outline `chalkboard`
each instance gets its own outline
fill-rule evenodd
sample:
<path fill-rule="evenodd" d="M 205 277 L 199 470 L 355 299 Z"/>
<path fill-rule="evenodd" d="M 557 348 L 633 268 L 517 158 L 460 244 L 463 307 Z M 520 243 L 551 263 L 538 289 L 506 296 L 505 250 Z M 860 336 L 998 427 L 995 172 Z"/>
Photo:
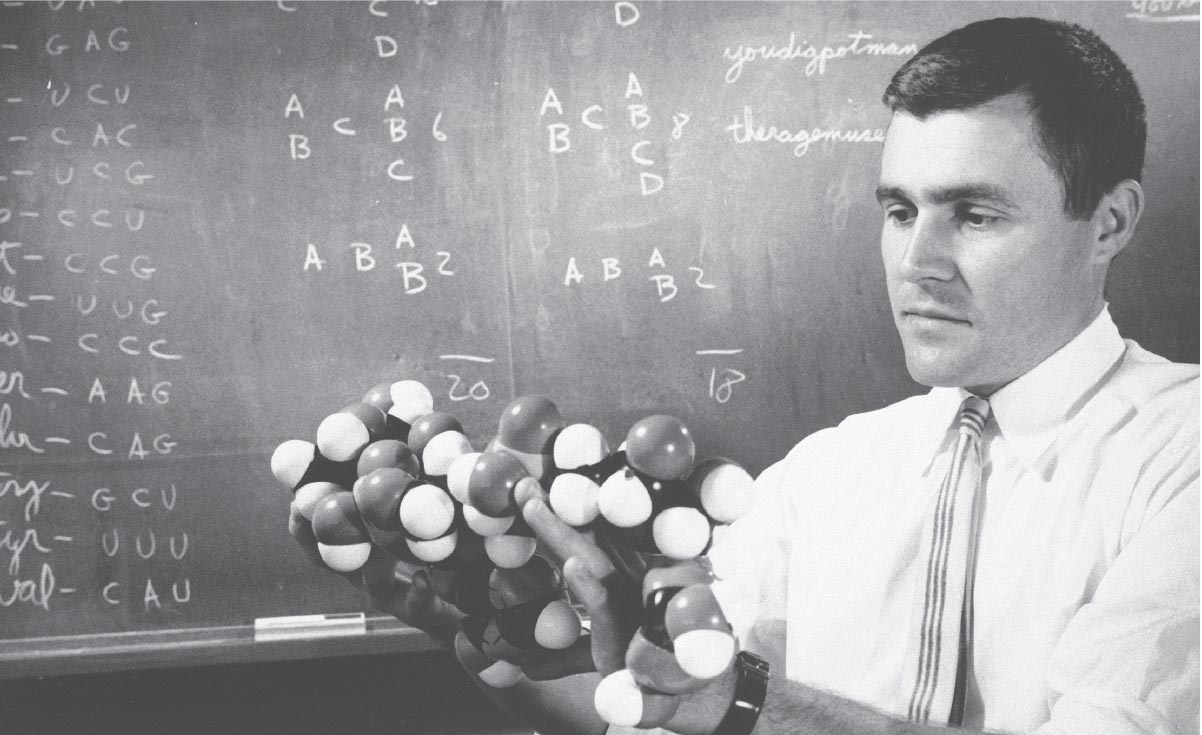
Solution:
<path fill-rule="evenodd" d="M 632 422 L 651 413 L 674 413 L 693 427 L 701 456 L 730 455 L 757 473 L 807 433 L 919 391 L 906 375 L 888 310 L 877 248 L 876 167 L 888 115 L 878 99 L 893 69 L 942 31 L 991 14 L 1035 14 L 1078 21 L 1100 32 L 1131 65 L 1149 105 L 1148 209 L 1135 244 L 1116 262 L 1107 297 L 1125 334 L 1173 360 L 1198 360 L 1198 4 L 1152 0 L 1084 4 L 677 2 L 80 3 L 59 1 L 0 5 L 0 613 L 0 675 L 430 647 L 423 635 L 373 618 L 369 636 L 290 649 L 254 643 L 248 631 L 257 617 L 362 611 L 366 602 L 304 560 L 285 533 L 289 494 L 270 477 L 268 458 L 279 441 L 311 437 L 319 420 L 381 381 L 421 379 L 483 446 L 508 400 L 528 392 L 552 396 L 568 420 L 595 423 L 616 446 Z"/>

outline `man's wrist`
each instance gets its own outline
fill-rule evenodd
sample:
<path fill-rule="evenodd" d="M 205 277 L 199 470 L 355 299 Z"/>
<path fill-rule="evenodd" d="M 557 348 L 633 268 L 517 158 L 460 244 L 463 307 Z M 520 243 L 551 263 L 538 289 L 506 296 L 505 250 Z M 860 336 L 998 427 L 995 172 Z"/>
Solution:
<path fill-rule="evenodd" d="M 769 666 L 767 661 L 747 651 L 738 653 L 734 668 L 733 694 L 730 705 L 712 735 L 749 735 L 754 728 L 765 701 L 769 674 Z"/>

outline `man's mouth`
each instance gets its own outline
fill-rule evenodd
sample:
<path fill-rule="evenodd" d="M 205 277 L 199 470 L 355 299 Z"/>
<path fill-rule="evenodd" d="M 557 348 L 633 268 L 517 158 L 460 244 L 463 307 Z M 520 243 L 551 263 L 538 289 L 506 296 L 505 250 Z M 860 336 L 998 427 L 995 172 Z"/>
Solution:
<path fill-rule="evenodd" d="M 944 322 L 966 324 L 971 324 L 968 320 L 960 317 L 950 311 L 938 308 L 930 307 L 914 307 L 903 309 L 901 313 L 904 319 L 922 322 Z"/>

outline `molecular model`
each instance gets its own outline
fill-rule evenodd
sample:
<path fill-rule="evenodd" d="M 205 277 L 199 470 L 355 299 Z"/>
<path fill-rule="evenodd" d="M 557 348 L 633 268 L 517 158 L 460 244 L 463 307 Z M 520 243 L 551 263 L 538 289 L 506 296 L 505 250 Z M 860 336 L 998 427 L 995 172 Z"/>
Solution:
<path fill-rule="evenodd" d="M 348 574 L 364 566 L 374 546 L 382 548 L 398 560 L 426 570 L 435 592 L 467 614 L 463 628 L 478 649 L 473 660 L 482 661 L 493 686 L 511 685 L 520 678 L 516 667 L 506 667 L 499 659 L 525 649 L 559 650 L 569 647 L 581 636 L 581 620 L 568 601 L 562 573 L 536 552 L 534 535 L 516 515 L 515 486 L 523 480 L 534 482 L 521 461 L 499 449 L 475 453 L 459 421 L 448 413 L 434 411 L 431 392 L 414 380 L 373 387 L 362 399 L 324 418 L 317 427 L 315 442 L 295 439 L 282 442 L 273 453 L 271 464 L 273 475 L 293 493 L 292 520 L 310 524 L 320 557 L 331 570 Z M 464 502 L 474 494 L 488 498 L 489 515 Z M 515 429 L 503 423 L 501 436 L 513 442 Z M 504 507 L 494 498 L 509 498 Z"/>
<path fill-rule="evenodd" d="M 710 587 L 714 578 L 705 557 L 716 527 L 733 522 L 750 508 L 752 477 L 734 461 L 718 458 L 696 462 L 696 445 L 687 427 L 673 416 L 651 415 L 635 423 L 614 452 L 600 430 L 587 423 L 567 424 L 551 399 L 533 394 L 516 398 L 502 411 L 496 435 L 482 451 L 475 451 L 457 418 L 435 409 L 430 391 L 414 380 L 373 387 L 361 400 L 325 418 L 317 428 L 316 441 L 284 441 L 272 456 L 272 472 L 293 494 L 293 521 L 311 524 L 321 558 L 333 570 L 350 573 L 364 565 L 376 545 L 401 561 L 426 568 L 435 591 L 467 614 L 456 645 L 460 659 L 492 687 L 513 686 L 523 675 L 510 661 L 531 650 L 564 650 L 581 637 L 581 620 L 569 601 L 561 571 L 539 553 L 537 541 L 521 517 L 520 505 L 536 486 L 546 492 L 551 510 L 567 524 L 594 534 L 603 547 L 641 578 L 642 624 L 627 650 L 627 668 L 603 679 L 594 699 L 599 713 L 612 724 L 634 725 L 657 715 L 652 709 L 665 699 L 645 696 L 645 689 L 672 695 L 694 690 L 729 668 L 738 643 Z"/>

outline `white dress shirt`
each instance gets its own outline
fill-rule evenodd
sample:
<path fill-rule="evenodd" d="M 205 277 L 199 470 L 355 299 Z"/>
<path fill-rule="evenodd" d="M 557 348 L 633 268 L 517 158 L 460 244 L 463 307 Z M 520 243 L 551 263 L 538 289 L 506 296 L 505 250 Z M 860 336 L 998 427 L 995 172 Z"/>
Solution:
<path fill-rule="evenodd" d="M 1055 734 L 1197 733 L 1199 725 L 1199 367 L 1173 364 L 1121 338 L 1106 309 L 1079 336 L 1028 373 L 995 393 L 982 445 L 984 509 L 977 556 L 973 671 L 965 726 L 1008 732 Z M 914 587 L 925 577 L 918 534 L 949 462 L 962 390 L 940 388 L 876 411 L 849 417 L 838 426 L 810 435 L 758 479 L 759 498 L 753 512 L 723 532 L 710 555 L 721 579 L 714 588 L 742 640 L 783 665 L 789 678 L 904 717 L 901 687 Z"/>

